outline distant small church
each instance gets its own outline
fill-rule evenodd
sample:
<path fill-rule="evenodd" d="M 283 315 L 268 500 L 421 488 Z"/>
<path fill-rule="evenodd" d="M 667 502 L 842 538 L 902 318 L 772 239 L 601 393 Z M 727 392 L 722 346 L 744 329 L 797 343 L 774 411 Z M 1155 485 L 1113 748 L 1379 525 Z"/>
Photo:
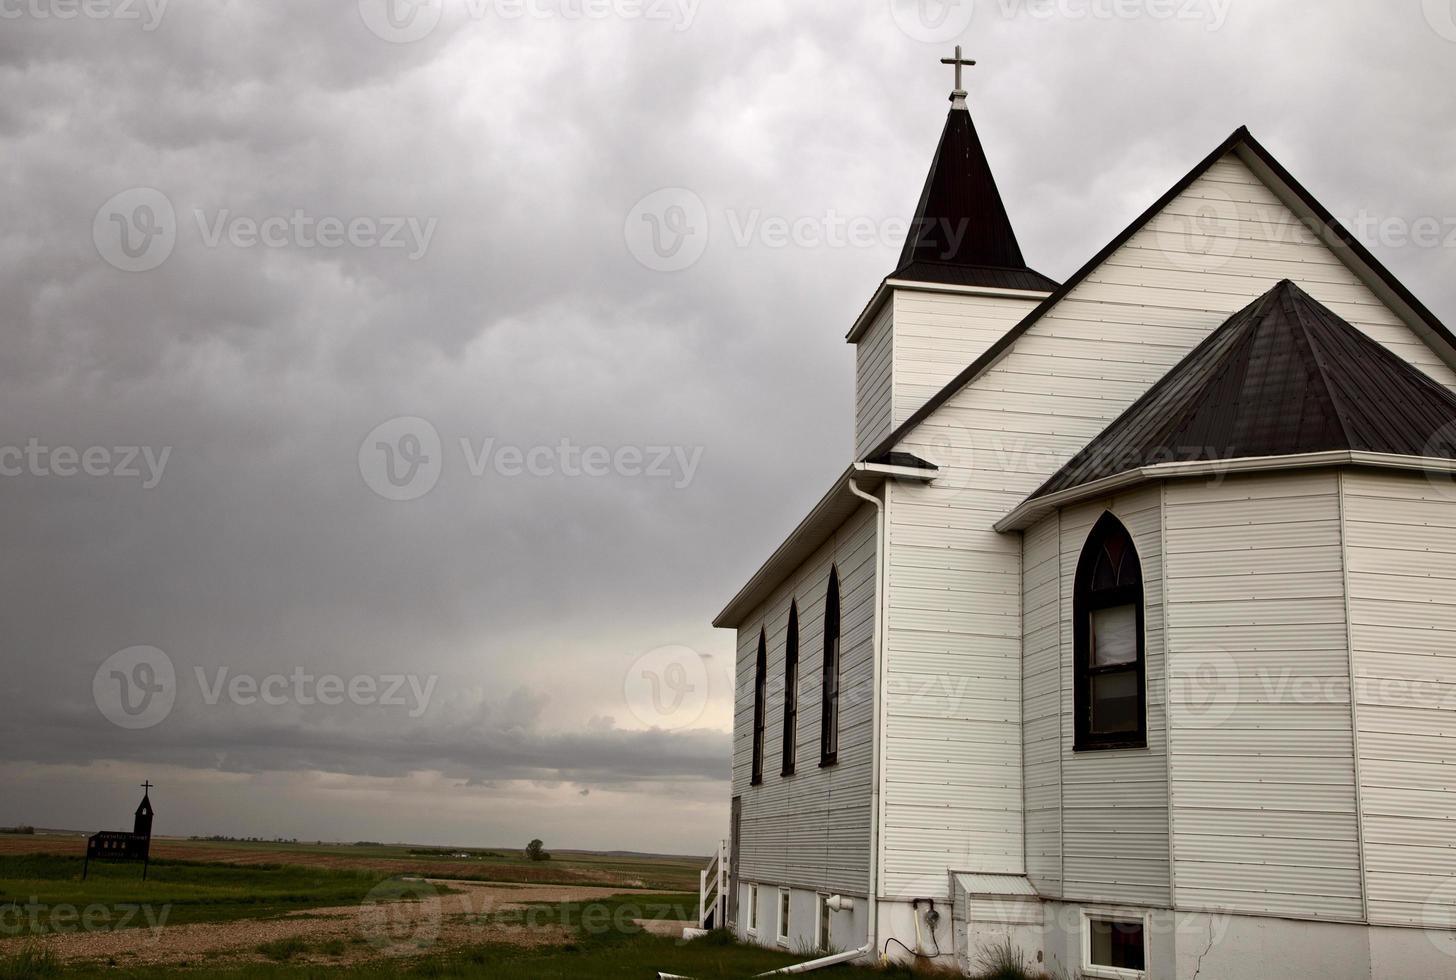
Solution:
<path fill-rule="evenodd" d="M 142 862 L 142 879 L 146 878 L 149 866 L 150 848 L 154 810 L 148 794 L 153 785 L 146 781 L 143 785 L 144 795 L 134 813 L 134 826 L 132 832 L 99 832 L 89 837 L 83 871 L 83 880 L 89 870 L 90 860 Z"/>
<path fill-rule="evenodd" d="M 838 952 L 843 959 L 919 959 L 972 972 L 984 950 L 1007 941 L 1035 968 L 1060 976 L 1145 980 L 1436 977 L 1456 972 L 1456 441 L 1456 337 L 1245 129 L 1236 130 L 1064 283 L 1027 265 L 966 103 L 956 53 L 957 88 L 902 256 L 847 332 L 857 360 L 853 451 L 843 472 L 714 621 L 738 634 L 733 794 L 723 916 L 742 938 L 768 946 Z"/>

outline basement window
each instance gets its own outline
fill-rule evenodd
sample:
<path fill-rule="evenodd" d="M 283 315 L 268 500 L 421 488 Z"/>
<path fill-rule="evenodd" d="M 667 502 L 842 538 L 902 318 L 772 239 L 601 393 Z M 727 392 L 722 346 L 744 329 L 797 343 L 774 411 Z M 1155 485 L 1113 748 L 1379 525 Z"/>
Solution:
<path fill-rule="evenodd" d="M 817 947 L 819 951 L 827 953 L 832 949 L 831 942 L 831 911 L 829 905 L 829 896 L 821 894 L 818 898 L 818 924 Z"/>
<path fill-rule="evenodd" d="M 789 940 L 790 918 L 790 900 L 791 894 L 788 889 L 780 889 L 778 899 L 777 930 L 777 939 L 780 945 L 787 945 Z"/>
<path fill-rule="evenodd" d="M 1112 916 L 1086 912 L 1083 917 L 1083 965 L 1082 972 L 1084 976 L 1109 980 L 1144 980 L 1147 975 L 1148 946 L 1147 919 L 1143 916 Z"/>
<path fill-rule="evenodd" d="M 758 934 L 758 922 L 759 890 L 757 884 L 750 884 L 748 890 L 748 914 L 747 929 L 750 934 Z"/>

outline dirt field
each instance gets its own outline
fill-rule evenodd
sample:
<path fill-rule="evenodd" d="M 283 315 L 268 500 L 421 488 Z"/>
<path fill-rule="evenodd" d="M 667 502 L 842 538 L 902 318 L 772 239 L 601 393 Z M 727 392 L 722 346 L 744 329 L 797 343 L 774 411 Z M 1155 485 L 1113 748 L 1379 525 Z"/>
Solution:
<path fill-rule="evenodd" d="M 325 902 L 318 907 L 283 912 L 260 905 L 255 917 L 207 916 L 202 922 L 134 921 L 131 928 L 54 931 L 40 938 L 0 934 L 0 957 L 36 944 L 67 962 L 123 967 L 234 965 L 269 961 L 346 967 L 387 956 L 420 956 L 491 943 L 527 949 L 567 946 L 577 935 L 579 908 L 568 914 L 563 903 L 598 903 L 615 896 L 652 894 L 643 886 L 695 874 L 690 859 L 663 859 L 577 854 L 564 861 L 528 863 L 503 854 L 496 858 L 456 860 L 445 854 L 410 855 L 407 848 L 384 846 L 239 844 L 155 839 L 152 850 L 154 861 L 189 861 L 189 865 L 155 865 L 154 885 L 164 895 L 179 894 L 181 872 L 212 885 L 205 866 L 249 866 L 268 876 L 302 867 L 330 871 L 363 871 L 405 886 L 376 901 L 371 896 L 347 905 Z M 85 853 L 85 838 L 71 835 L 6 836 L 0 836 L 0 855 L 61 855 L 71 861 Z M 72 871 L 55 880 L 59 889 L 84 890 L 85 900 L 99 900 L 104 888 L 117 886 L 115 877 L 82 885 Z M 618 902 L 601 905 L 619 917 L 661 918 L 665 913 Z M 0 882 L 0 899 L 8 889 L 15 904 L 22 887 L 45 887 L 45 882 Z M 184 918 L 164 896 L 156 907 Z M 680 936 L 681 925 L 653 927 Z"/>
<path fill-rule="evenodd" d="M 294 941 L 308 947 L 288 957 L 294 962 L 315 962 L 344 965 L 384 955 L 411 956 L 477 943 L 502 942 L 528 948 L 565 943 L 569 931 L 561 925 L 487 921 L 490 914 L 520 908 L 526 904 L 591 901 L 619 894 L 621 889 L 578 886 L 497 886 L 455 881 L 423 881 L 421 900 L 317 909 L 278 918 L 58 935 L 46 936 L 38 942 L 67 961 L 97 960 L 123 967 L 196 963 L 224 959 L 231 964 L 270 959 L 260 947 Z M 0 953 L 18 949 L 26 940 L 0 941 Z"/>

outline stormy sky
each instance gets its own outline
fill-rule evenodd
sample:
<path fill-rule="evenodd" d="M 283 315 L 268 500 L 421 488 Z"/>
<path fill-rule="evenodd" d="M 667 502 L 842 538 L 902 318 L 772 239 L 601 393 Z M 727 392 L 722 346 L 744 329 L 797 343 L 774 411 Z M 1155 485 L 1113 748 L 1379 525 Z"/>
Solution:
<path fill-rule="evenodd" d="M 971 108 L 1031 266 L 1065 278 L 1237 126 L 1245 123 L 1439 315 L 1456 320 L 1456 18 L 1449 0 L 1270 2 L 1251 0 L 1001 0 L 792 4 L 762 0 L 0 0 L 0 502 L 0 744 L 0 822 L 83 829 L 124 827 L 143 777 L 157 783 L 158 832 L 509 845 L 540 835 L 551 845 L 704 853 L 727 829 L 732 637 L 707 623 L 851 459 L 853 359 L 842 335 L 895 260 L 946 112 L 951 75 L 937 60 L 966 45 Z"/>

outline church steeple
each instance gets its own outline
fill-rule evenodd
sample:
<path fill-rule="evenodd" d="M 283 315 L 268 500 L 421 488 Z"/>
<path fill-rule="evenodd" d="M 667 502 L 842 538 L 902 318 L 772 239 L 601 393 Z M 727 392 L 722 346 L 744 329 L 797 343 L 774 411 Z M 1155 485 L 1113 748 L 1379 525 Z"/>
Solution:
<path fill-rule="evenodd" d="M 952 107 L 924 187 L 898 267 L 890 278 L 964 285 L 1042 291 L 1054 290 L 1058 284 L 1027 267 L 969 111 L 962 83 L 962 68 L 976 63 L 962 58 L 959 46 L 954 59 L 943 59 L 943 63 L 956 66 L 956 87 L 951 96 Z"/>

